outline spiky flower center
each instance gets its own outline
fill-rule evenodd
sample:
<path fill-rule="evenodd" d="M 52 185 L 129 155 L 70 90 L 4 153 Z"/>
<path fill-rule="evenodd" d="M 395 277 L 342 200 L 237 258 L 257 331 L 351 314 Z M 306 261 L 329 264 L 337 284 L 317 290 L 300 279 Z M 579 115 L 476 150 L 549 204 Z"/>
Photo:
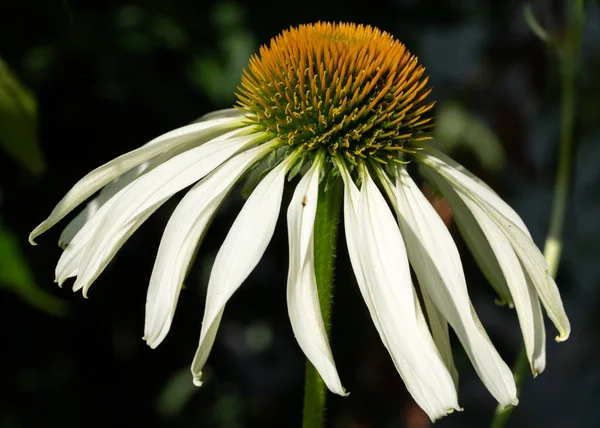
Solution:
<path fill-rule="evenodd" d="M 269 45 L 262 46 L 258 55 L 253 56 L 244 72 L 238 94 L 239 108 L 249 112 L 256 124 L 292 147 L 300 147 L 309 152 L 323 147 L 333 156 L 340 154 L 353 163 L 362 158 L 371 158 L 385 163 L 399 151 L 413 151 L 417 142 L 429 138 L 433 122 L 429 114 L 434 103 L 425 101 L 431 90 L 426 88 L 428 79 L 424 74 L 425 70 L 403 45 L 387 33 L 372 27 L 352 24 L 317 23 L 289 29 L 272 39 Z"/>

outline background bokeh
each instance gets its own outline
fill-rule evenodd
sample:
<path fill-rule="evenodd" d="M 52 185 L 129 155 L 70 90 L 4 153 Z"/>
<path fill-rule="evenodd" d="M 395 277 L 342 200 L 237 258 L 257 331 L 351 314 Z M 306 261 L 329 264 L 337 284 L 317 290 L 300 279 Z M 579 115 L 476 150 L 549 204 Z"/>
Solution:
<path fill-rule="evenodd" d="M 89 300 L 53 284 L 54 267 L 59 256 L 58 227 L 40 238 L 38 247 L 29 247 L 26 237 L 77 179 L 95 167 L 205 113 L 232 105 L 242 69 L 251 54 L 278 32 L 292 25 L 320 20 L 349 21 L 374 25 L 397 36 L 427 67 L 438 101 L 439 143 L 492 186 L 522 215 L 540 246 L 548 227 L 559 137 L 560 92 L 557 54 L 533 34 L 523 17 L 523 2 L 512 0 L 407 0 L 361 1 L 309 0 L 290 2 L 266 0 L 74 1 L 7 0 L 0 2 L 0 323 L 0 428 L 52 426 L 71 427 L 127 426 L 232 428 L 301 426 L 304 361 L 290 328 L 285 301 L 287 238 L 282 220 L 262 262 L 228 305 L 202 388 L 193 388 L 189 368 L 198 339 L 206 284 L 212 260 L 244 199 L 236 192 L 227 200 L 204 242 L 183 291 L 170 335 L 157 350 L 152 351 L 141 341 L 146 288 L 163 227 L 178 198 L 169 201 L 130 240 L 92 288 Z M 600 427 L 596 407 L 600 401 L 600 361 L 597 356 L 600 320 L 600 19 L 597 3 L 588 1 L 576 108 L 574 167 L 564 240 L 565 250 L 558 280 L 573 328 L 572 336 L 564 345 L 548 340 L 548 369 L 535 380 L 526 378 L 521 401 L 508 426 L 520 427 Z M 337 261 L 332 344 L 344 386 L 352 393 L 348 398 L 329 396 L 328 421 L 329 427 L 429 427 L 429 421 L 413 403 L 377 335 L 352 275 L 343 243 Z M 458 237 L 473 301 L 493 341 L 509 364 L 515 360 L 521 339 L 514 311 L 494 305 L 491 290 Z M 496 404 L 476 376 L 461 347 L 456 345 L 456 361 L 460 375 L 460 399 L 465 411 L 440 420 L 435 427 L 487 427 Z M 564 35 L 564 1 L 536 0 L 531 4 L 540 23 L 559 41 Z M 443 202 L 437 202 L 441 213 L 447 214 Z"/>

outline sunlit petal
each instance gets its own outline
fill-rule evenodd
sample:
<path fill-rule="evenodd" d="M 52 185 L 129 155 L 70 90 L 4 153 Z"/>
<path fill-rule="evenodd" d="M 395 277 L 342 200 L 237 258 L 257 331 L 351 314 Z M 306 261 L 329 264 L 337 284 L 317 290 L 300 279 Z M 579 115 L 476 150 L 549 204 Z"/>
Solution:
<path fill-rule="evenodd" d="M 313 163 L 312 168 L 306 173 L 297 186 L 287 211 L 289 250 L 289 268 L 287 286 L 287 298 L 289 315 L 295 337 L 304 353 L 320 374 L 328 388 L 333 392 L 340 395 L 347 395 L 341 384 L 329 344 L 322 317 L 315 274 L 314 249 L 314 227 L 318 198 L 319 177 L 321 169 L 322 157 Z"/>
<path fill-rule="evenodd" d="M 272 144 L 265 144 L 246 151 L 233 157 L 189 190 L 174 211 L 165 229 L 159 248 L 149 284 L 146 306 L 146 318 L 144 339 L 153 349 L 160 344 L 169 331 L 185 276 L 197 246 L 215 212 L 238 179 L 248 168 L 272 149 Z"/>
<path fill-rule="evenodd" d="M 145 220 L 150 215 L 175 193 L 196 182 L 212 171 L 236 152 L 257 140 L 256 134 L 247 135 L 224 140 L 213 140 L 167 161 L 136 180 L 128 186 L 104 217 L 91 238 L 82 257 L 75 287 L 82 287 L 85 294 L 91 285 L 126 241 Z"/>
<path fill-rule="evenodd" d="M 364 174 L 363 186 L 357 202 L 353 183 L 348 177 L 343 175 L 345 183 L 345 208 L 344 213 L 346 234 L 351 261 L 364 299 L 380 335 L 409 391 L 415 400 L 433 420 L 438 419 L 454 409 L 459 409 L 454 383 L 440 356 L 428 331 L 422 328 L 417 320 L 414 291 L 404 244 L 396 223 L 383 197 L 368 175 Z"/>
<path fill-rule="evenodd" d="M 59 246 L 65 248 L 88 220 L 98 211 L 103 204 L 127 186 L 133 181 L 147 170 L 150 162 L 145 162 L 132 169 L 104 187 L 98 196 L 91 200 L 86 206 L 74 219 L 70 221 L 61 234 L 59 240 Z"/>
<path fill-rule="evenodd" d="M 273 234 L 280 208 L 285 177 L 291 158 L 287 158 L 270 172 L 258 185 L 248 199 L 232 226 L 215 259 L 208 286 L 205 308 L 199 345 L 191 367 L 195 385 L 201 385 L 202 370 L 213 345 L 223 311 L 228 300 L 252 271 L 262 257 Z"/>
<path fill-rule="evenodd" d="M 128 171 L 157 155 L 167 151 L 181 150 L 181 148 L 205 142 L 228 130 L 242 125 L 240 118 L 228 118 L 201 122 L 183 127 L 167 133 L 151 141 L 142 147 L 122 155 L 95 169 L 80 180 L 63 198 L 56 206 L 46 220 L 45 220 L 32 231 L 28 240 L 35 245 L 34 239 L 49 229 L 75 208 L 100 189 Z"/>

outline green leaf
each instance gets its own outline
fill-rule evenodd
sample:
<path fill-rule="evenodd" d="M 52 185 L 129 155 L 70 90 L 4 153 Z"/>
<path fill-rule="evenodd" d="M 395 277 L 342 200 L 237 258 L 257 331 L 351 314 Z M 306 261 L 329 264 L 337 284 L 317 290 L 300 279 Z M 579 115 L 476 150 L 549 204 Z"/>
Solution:
<path fill-rule="evenodd" d="M 25 87 L 21 84 L 5 62 L 0 57 L 0 148 L 3 149 L 32 174 L 37 175 L 41 174 L 45 168 L 42 152 L 38 144 L 37 127 L 37 105 L 34 95 Z"/>
<path fill-rule="evenodd" d="M 17 294 L 24 300 L 38 309 L 55 316 L 64 316 L 66 313 L 66 306 L 65 302 L 51 295 L 36 286 L 33 275 L 23 253 L 16 236 L 0 219 L 0 286 L 10 290 Z"/>

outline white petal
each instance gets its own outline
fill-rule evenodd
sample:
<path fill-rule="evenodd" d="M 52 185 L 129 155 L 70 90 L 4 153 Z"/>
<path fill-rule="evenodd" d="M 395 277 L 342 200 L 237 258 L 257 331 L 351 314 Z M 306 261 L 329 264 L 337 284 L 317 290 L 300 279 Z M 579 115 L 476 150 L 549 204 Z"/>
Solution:
<path fill-rule="evenodd" d="M 362 294 L 377 329 L 410 393 L 432 420 L 442 417 L 454 409 L 459 409 L 453 380 L 440 357 L 427 330 L 422 328 L 418 322 L 413 289 L 404 245 L 396 223 L 384 199 L 366 173 L 362 190 L 358 199 L 356 189 L 350 177 L 340 168 L 345 185 L 344 215 L 346 235 L 350 257 Z"/>
<path fill-rule="evenodd" d="M 410 177 L 404 167 L 398 169 L 398 181 L 396 187 L 396 210 L 408 251 L 408 255 L 420 283 L 441 313 L 455 330 L 478 374 L 492 395 L 503 405 L 517 404 L 516 388 L 511 370 L 501 358 L 487 337 L 477 326 L 470 309 L 471 303 L 468 295 L 460 258 L 457 248 L 447 228 L 441 219 Z"/>
<path fill-rule="evenodd" d="M 347 395 L 341 384 L 329 344 L 322 317 L 315 275 L 314 254 L 314 223 L 316 214 L 318 198 L 319 176 L 323 157 L 319 157 L 308 172 L 303 177 L 297 186 L 287 212 L 289 249 L 289 268 L 287 286 L 287 294 L 288 310 L 291 323 L 296 339 L 304 353 L 320 374 L 327 387 L 333 392 L 340 395 Z"/>
<path fill-rule="evenodd" d="M 532 282 L 537 293 L 545 308 L 549 318 L 551 319 L 558 330 L 560 335 L 555 338 L 558 342 L 567 340 L 570 334 L 571 327 L 562 302 L 559 291 L 554 280 L 550 274 L 548 266 L 543 256 L 531 238 L 520 230 L 515 224 L 499 216 L 493 207 L 483 206 L 486 210 L 488 215 L 492 216 L 510 242 L 514 250 L 528 274 L 528 279 Z M 499 225 L 504 222 L 503 226 Z"/>
<path fill-rule="evenodd" d="M 232 128 L 238 127 L 243 124 L 240 118 L 228 118 L 201 122 L 182 127 L 162 135 L 137 149 L 122 155 L 92 171 L 80 180 L 61 200 L 46 219 L 32 231 L 29 237 L 30 243 L 35 245 L 34 239 L 49 229 L 76 207 L 100 189 L 112 181 L 138 165 L 166 151 L 179 151 L 204 142 Z"/>
<path fill-rule="evenodd" d="M 487 280 L 498 294 L 497 303 L 501 305 L 507 304 L 511 308 L 515 306 L 507 283 L 502 268 L 499 263 L 498 258 L 491 246 L 488 238 L 482 229 L 485 225 L 480 223 L 456 194 L 453 199 L 447 198 L 452 208 L 455 222 L 463 238 L 467 244 L 477 264 Z M 449 186 L 442 184 L 446 187 L 448 192 L 455 193 Z M 430 183 L 434 183 L 433 178 Z"/>
<path fill-rule="evenodd" d="M 117 192 L 109 198 L 98 205 L 94 212 L 90 212 L 90 217 L 79 225 L 74 222 L 79 220 L 79 216 L 75 218 L 73 222 L 66 227 L 69 229 L 79 227 L 74 236 L 70 239 L 57 264 L 55 271 L 55 282 L 59 282 L 59 287 L 67 279 L 78 275 L 80 264 L 91 239 L 106 215 L 110 211 L 117 200 L 124 194 L 131 183 L 138 177 L 134 177 L 134 172 L 141 169 L 143 167 L 139 166 L 128 172 L 104 188 L 97 199 L 100 200 L 104 194 L 108 196 L 114 189 Z M 173 157 L 171 152 L 167 152 L 155 157 L 144 163 L 143 174 L 147 173 Z M 153 212 L 149 212 L 137 219 L 134 226 L 133 224 L 129 225 L 131 230 L 137 229 Z M 73 291 L 78 291 L 84 286 L 81 282 L 74 284 Z M 84 297 L 87 297 L 87 288 L 84 292 Z M 85 210 L 80 214 L 85 214 Z M 128 178 L 129 175 L 133 181 Z"/>
<path fill-rule="evenodd" d="M 185 276 L 197 245 L 212 217 L 231 188 L 247 169 L 272 149 L 272 144 L 264 144 L 237 155 L 225 163 L 201 181 L 186 194 L 174 211 L 166 227 L 160 244 L 149 285 L 146 306 L 146 315 L 144 339 L 153 349 L 160 344 L 169 331 Z"/>
<path fill-rule="evenodd" d="M 116 196 L 110 199 L 98 209 L 98 211 L 88 220 L 62 253 L 55 270 L 55 281 L 61 286 L 66 279 L 77 276 L 80 271 L 82 259 L 96 231 L 110 209 L 116 201 L 120 193 L 119 192 Z M 87 298 L 87 293 L 92 282 L 84 283 L 81 281 L 76 281 L 73 285 L 73 291 L 78 291 L 83 289 L 83 296 Z M 136 218 L 135 222 L 128 225 L 128 230 L 134 231 L 145 222 L 152 212 Z"/>
<path fill-rule="evenodd" d="M 488 218 L 492 220 L 507 238 L 534 285 L 537 292 L 549 316 L 559 331 L 559 336 L 555 339 L 562 342 L 570 336 L 570 324 L 565 312 L 557 286 L 550 274 L 546 261 L 526 230 L 517 214 L 503 201 L 496 195 L 490 192 L 481 192 L 481 186 L 468 176 L 457 171 L 443 161 L 423 151 L 420 155 L 424 165 L 430 167 L 424 172 L 431 171 L 447 182 L 452 189 L 457 192 L 463 201 L 470 200 L 483 210 Z"/>
<path fill-rule="evenodd" d="M 440 173 L 444 175 L 446 179 L 451 181 L 460 186 L 477 195 L 495 207 L 503 216 L 507 218 L 520 228 L 525 234 L 530 235 L 527 227 L 519 215 L 496 193 L 484 182 L 461 165 L 443 153 L 428 146 L 427 150 L 419 153 L 424 158 L 436 165 Z"/>
<path fill-rule="evenodd" d="M 508 289 L 517 312 L 528 358 L 534 376 L 542 372 L 545 367 L 545 332 L 542 313 L 537 293 L 533 287 L 529 275 L 524 269 L 510 243 L 501 230 L 477 204 L 467 198 L 461 199 L 458 193 L 454 192 L 446 183 L 442 182 L 441 186 L 453 209 L 457 223 L 463 224 L 460 228 L 475 228 L 474 224 L 469 225 L 464 220 L 465 213 L 469 216 L 466 221 L 475 221 L 479 226 L 488 247 L 500 270 L 500 278 Z M 484 246 L 482 241 L 478 247 Z"/>
<path fill-rule="evenodd" d="M 116 201 L 125 191 L 124 189 L 129 185 L 126 185 L 120 189 L 111 197 L 102 203 L 98 203 L 98 207 L 94 209 L 94 212 L 89 211 L 89 218 L 79 224 L 74 223 L 81 217 L 77 217 L 66 227 L 76 234 L 69 241 L 58 262 L 55 271 L 55 281 L 61 286 L 66 279 L 77 276 L 82 257 L 89 242 L 97 228 Z M 146 173 L 162 163 L 166 156 L 160 155 L 145 163 L 144 173 Z M 132 171 L 129 172 L 105 188 L 101 194 L 108 194 L 113 192 L 108 190 L 105 193 L 104 190 L 113 186 L 117 187 L 129 180 L 120 180 L 128 175 L 132 175 Z M 78 286 L 72 290 L 77 291 L 82 288 Z M 85 209 L 81 214 L 87 213 Z M 76 226 L 80 229 L 75 231 Z M 139 165 L 136 169 L 140 169 Z"/>
<path fill-rule="evenodd" d="M 201 179 L 238 151 L 260 139 L 261 135 L 252 134 L 225 139 L 217 138 L 173 158 L 140 177 L 128 186 L 106 214 L 91 238 L 82 257 L 76 282 L 74 288 L 82 287 L 85 295 L 91 284 L 95 280 L 126 241 L 149 216 L 174 194 Z"/>
<path fill-rule="evenodd" d="M 208 113 L 204 115 L 197 119 L 194 123 L 218 119 L 233 118 L 241 118 L 245 117 L 247 113 L 240 110 L 236 108 L 229 108 L 227 109 L 223 109 Z"/>
<path fill-rule="evenodd" d="M 199 344 L 192 366 L 192 372 L 196 386 L 201 384 L 202 369 L 212 348 L 222 314 L 228 300 L 257 265 L 273 235 L 281 204 L 286 172 L 292 159 L 289 157 L 276 167 L 259 183 L 246 202 L 231 228 L 215 259 L 208 285 L 204 316 Z"/>
<path fill-rule="evenodd" d="M 313 234 L 318 198 L 319 175 L 321 170 L 322 158 L 318 158 L 313 164 L 309 171 L 304 175 L 297 186 L 287 211 L 288 232 L 290 256 L 290 273 L 298 274 L 303 266 L 309 250 L 311 238 Z"/>
<path fill-rule="evenodd" d="M 63 231 L 59 239 L 59 246 L 64 249 L 71 241 L 83 226 L 99 209 L 102 205 L 146 171 L 150 162 L 144 162 L 126 173 L 107 185 L 101 190 L 99 195 L 90 201 L 84 209 L 72 220 L 68 224 Z"/>
<path fill-rule="evenodd" d="M 66 279 L 77 275 L 81 258 L 90 239 L 108 210 L 115 201 L 115 196 L 107 201 L 93 214 L 89 220 L 85 222 L 62 253 L 55 269 L 55 281 L 61 286 Z"/>
<path fill-rule="evenodd" d="M 81 260 L 90 241 L 101 222 L 121 195 L 125 193 L 127 187 L 141 175 L 147 173 L 173 157 L 171 151 L 157 156 L 128 172 L 102 189 L 100 195 L 92 201 L 88 207 L 93 207 L 93 210 L 84 210 L 66 228 L 61 239 L 67 240 L 67 234 L 74 233 L 74 236 L 62 243 L 67 245 L 60 257 L 55 270 L 56 276 L 55 281 L 61 286 L 66 279 L 78 275 Z M 138 226 L 144 223 L 151 213 L 137 219 Z M 78 291 L 84 285 L 80 283 L 73 286 L 73 291 Z"/>

